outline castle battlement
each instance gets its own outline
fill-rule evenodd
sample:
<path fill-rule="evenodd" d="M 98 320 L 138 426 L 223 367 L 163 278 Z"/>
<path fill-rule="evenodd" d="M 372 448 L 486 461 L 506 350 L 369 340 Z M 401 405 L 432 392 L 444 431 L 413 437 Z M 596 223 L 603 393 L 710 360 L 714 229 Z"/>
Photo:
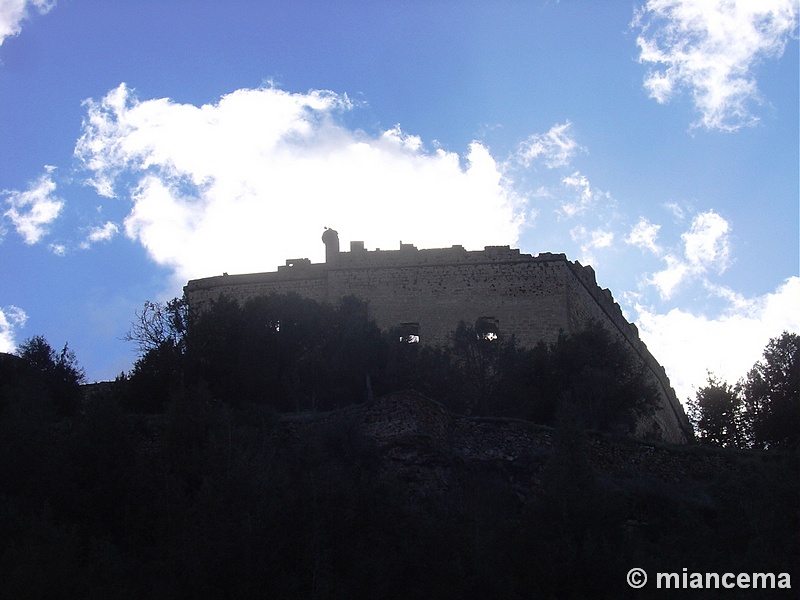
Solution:
<path fill-rule="evenodd" d="M 489 323 L 499 338 L 513 335 L 520 344 L 531 347 L 540 341 L 549 343 L 556 340 L 560 332 L 569 333 L 582 329 L 591 321 L 598 321 L 624 340 L 649 368 L 661 393 L 663 405 L 655 417 L 655 425 L 665 440 L 676 442 L 687 441 L 691 427 L 663 368 L 650 353 L 639 337 L 637 328 L 626 320 L 610 291 L 599 287 L 592 267 L 569 261 L 564 254 L 543 253 L 533 256 L 507 246 L 488 246 L 479 251 L 467 251 L 463 246 L 435 249 L 418 249 L 413 244 L 401 243 L 397 250 L 367 250 L 361 241 L 350 242 L 350 251 L 340 251 L 338 233 L 327 228 L 322 237 L 326 247 L 326 262 L 313 264 L 308 258 L 291 259 L 271 272 L 217 276 L 189 281 L 184 290 L 191 310 L 201 310 L 204 304 L 223 295 L 241 302 L 260 295 L 293 293 L 322 302 L 335 303 L 347 296 L 355 296 L 368 302 L 370 315 L 381 329 L 388 330 L 398 326 L 422 344 L 445 345 L 460 320 L 470 323 Z"/>

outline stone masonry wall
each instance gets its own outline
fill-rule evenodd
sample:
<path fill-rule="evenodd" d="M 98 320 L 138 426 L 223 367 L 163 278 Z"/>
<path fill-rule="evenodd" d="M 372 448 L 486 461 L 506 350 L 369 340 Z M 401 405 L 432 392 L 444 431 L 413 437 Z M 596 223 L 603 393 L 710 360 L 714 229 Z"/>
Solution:
<path fill-rule="evenodd" d="M 599 288 L 596 282 L 594 271 L 590 266 L 583 267 L 577 262 L 568 264 L 576 277 L 569 280 L 570 291 L 568 295 L 571 305 L 572 327 L 579 328 L 580 324 L 593 320 L 603 323 L 614 333 L 624 340 L 635 354 L 648 366 L 663 402 L 655 414 L 655 423 L 664 440 L 680 444 L 681 438 L 674 435 L 674 431 L 691 431 L 691 426 L 663 367 L 656 360 L 639 337 L 636 326 L 628 322 L 609 290 Z M 647 424 L 642 423 L 638 433 L 643 435 L 648 434 Z"/>
<path fill-rule="evenodd" d="M 327 273 L 323 265 L 314 265 L 310 267 L 301 266 L 288 268 L 277 273 L 266 273 L 235 275 L 224 275 L 190 281 L 184 289 L 191 310 L 201 310 L 206 303 L 224 295 L 241 303 L 251 298 L 272 293 L 283 294 L 294 292 L 302 296 L 322 302 L 328 301 L 327 292 Z"/>
<path fill-rule="evenodd" d="M 377 268 L 333 268 L 329 276 L 329 299 L 335 300 L 350 294 L 369 300 L 371 315 L 382 329 L 388 329 L 406 322 L 418 323 L 422 343 L 444 345 L 460 320 L 473 325 L 480 316 L 497 319 L 501 336 L 514 334 L 523 345 L 533 345 L 541 339 L 553 340 L 568 321 L 563 261 L 536 261 L 499 263 L 467 262 L 434 265 L 414 265 Z"/>
<path fill-rule="evenodd" d="M 480 316 L 497 319 L 501 336 L 514 334 L 521 345 L 532 346 L 540 340 L 553 341 L 561 330 L 568 332 L 573 329 L 569 313 L 569 282 L 573 277 L 564 255 L 545 254 L 533 257 L 505 247 L 490 247 L 483 251 L 469 252 L 458 246 L 449 249 L 384 251 L 340 253 L 336 262 L 327 264 L 309 264 L 290 261 L 294 266 L 282 266 L 275 272 L 239 275 L 225 275 L 190 281 L 185 289 L 191 308 L 200 309 L 204 303 L 223 294 L 238 301 L 265 294 L 294 292 L 319 301 L 336 302 L 351 294 L 369 302 L 371 316 L 383 330 L 409 322 L 419 323 L 421 342 L 431 344 L 444 344 L 461 319 L 472 325 Z"/>

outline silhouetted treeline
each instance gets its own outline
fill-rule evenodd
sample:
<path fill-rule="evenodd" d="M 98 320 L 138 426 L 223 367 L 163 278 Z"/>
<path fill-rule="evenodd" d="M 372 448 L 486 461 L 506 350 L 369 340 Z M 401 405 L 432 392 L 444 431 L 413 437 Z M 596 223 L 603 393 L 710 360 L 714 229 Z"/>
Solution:
<path fill-rule="evenodd" d="M 645 365 L 634 356 L 623 342 L 615 338 L 597 322 L 571 335 L 561 334 L 552 345 L 541 342 L 531 350 L 518 345 L 514 338 L 489 340 L 478 335 L 474 328 L 461 322 L 453 334 L 449 346 L 435 347 L 395 343 L 396 336 L 390 334 L 387 346 L 388 357 L 384 382 L 391 389 L 412 388 L 440 401 L 456 414 L 513 417 L 550 425 L 556 423 L 559 413 L 567 410 L 585 428 L 629 434 L 640 418 L 653 413 L 658 401 L 658 393 L 647 373 Z"/>
<path fill-rule="evenodd" d="M 744 378 L 732 386 L 710 373 L 706 385 L 698 390 L 695 398 L 689 401 L 689 416 L 697 432 L 699 442 L 729 447 L 791 450 L 800 447 L 800 338 L 798 334 L 785 331 L 781 336 L 771 339 L 764 349 L 762 359 L 757 362 Z"/>
<path fill-rule="evenodd" d="M 572 335 L 561 335 L 554 344 L 541 343 L 531 350 L 518 345 L 513 337 L 506 339 L 482 335 L 472 326 L 461 322 L 444 348 L 411 343 L 397 330 L 382 333 L 369 318 L 366 303 L 351 297 L 334 306 L 291 295 L 272 295 L 251 299 L 242 305 L 223 296 L 191 318 L 177 299 L 165 306 L 147 305 L 130 337 L 146 350 L 129 377 L 128 409 L 146 412 L 160 411 L 180 388 L 206 386 L 213 397 L 231 406 L 262 405 L 279 411 L 326 410 L 364 401 L 368 397 L 402 389 L 414 389 L 439 401 L 455 413 L 515 417 L 553 425 L 560 405 L 571 405 L 584 427 L 630 434 L 639 418 L 653 411 L 659 398 L 642 362 L 632 355 L 626 345 L 596 323 Z"/>
<path fill-rule="evenodd" d="M 73 411 L 60 410 L 61 379 L 50 376 L 59 361 L 71 373 L 63 390 L 82 377 L 74 355 L 51 352 L 39 340 L 34 346 L 44 352 L 0 356 L 0 592 L 2 598 L 455 598 L 639 598 L 624 580 L 633 565 L 654 572 L 788 572 L 796 587 L 799 478 L 795 455 L 695 448 L 673 449 L 675 464 L 704 460 L 728 466 L 710 470 L 703 481 L 645 475 L 635 467 L 611 474 L 594 468 L 585 421 L 574 417 L 581 405 L 569 399 L 555 409 L 553 447 L 508 461 L 452 461 L 450 483 L 425 496 L 389 467 L 393 460 L 341 412 L 294 435 L 270 399 L 310 398 L 333 403 L 336 397 L 319 395 L 325 386 L 272 376 L 270 394 L 243 396 L 248 387 L 226 387 L 213 378 L 217 366 L 192 357 L 192 337 L 184 354 L 176 343 L 158 344 L 142 359 L 171 365 L 159 372 L 171 389 L 159 415 L 128 413 L 134 382 L 151 368 L 141 362 L 139 373 L 105 386 L 93 386 Z M 473 413 L 507 410 L 498 403 L 514 379 L 492 361 L 525 360 L 528 352 L 509 344 L 493 346 L 489 358 L 387 344 L 394 336 L 372 341 L 388 355 L 358 351 L 360 341 L 373 339 L 369 333 L 346 346 L 357 355 L 351 371 L 326 372 L 324 359 L 308 359 L 343 391 L 350 385 L 363 398 L 363 372 L 378 364 L 374 386 L 414 382 L 427 368 L 448 373 L 453 383 L 480 359 L 485 370 L 473 373 L 490 400 L 454 392 L 449 398 Z M 560 391 L 567 400 L 598 375 L 591 371 Z M 324 345 L 311 336 L 306 343 L 282 347 L 310 356 Z M 369 325 L 352 306 L 334 318 Z M 785 590 L 758 590 L 759 598 L 785 597 Z M 279 327 L 270 325 L 273 334 L 292 329 L 283 312 Z M 724 590 L 730 598 L 750 597 L 752 590 Z M 694 598 L 716 597 L 717 590 L 691 590 Z M 533 495 L 520 494 L 520 482 L 532 482 Z M 552 356 L 557 345 L 530 350 Z M 402 361 L 391 359 L 392 352 L 408 352 Z"/>
<path fill-rule="evenodd" d="M 725 454 L 726 470 L 712 470 L 705 482 L 656 478 L 631 470 L 613 477 L 590 466 L 591 446 L 573 421 L 557 428 L 553 449 L 507 462 L 453 462 L 449 485 L 425 497 L 386 467 L 392 461 L 346 417 L 307 427 L 303 438 L 293 438 L 272 409 L 255 404 L 235 408 L 212 400 L 207 389 L 173 398 L 163 415 L 127 415 L 120 410 L 113 386 L 97 394 L 72 418 L 39 409 L 25 388 L 34 382 L 4 378 L 0 431 L 0 598 L 237 598 L 526 598 L 637 598 L 624 579 L 632 566 L 658 571 L 787 572 L 797 581 L 797 466 L 788 455 Z M 521 497 L 518 484 L 535 477 L 538 495 Z M 677 463 L 704 459 L 690 448 L 674 456 Z M 782 597 L 786 590 L 759 590 L 759 598 Z M 692 597 L 717 597 L 702 590 L 692 590 Z M 735 590 L 724 590 L 732 597 L 748 597 Z"/>
<path fill-rule="evenodd" d="M 10 357 L 4 367 L 15 378 L 26 381 L 35 391 L 43 410 L 52 411 L 59 417 L 71 416 L 77 411 L 83 395 L 81 385 L 86 380 L 83 370 L 79 365 L 74 352 L 65 344 L 60 352 L 55 351 L 43 336 L 34 336 L 21 344 L 18 349 L 18 355 L 22 360 L 16 362 Z"/>

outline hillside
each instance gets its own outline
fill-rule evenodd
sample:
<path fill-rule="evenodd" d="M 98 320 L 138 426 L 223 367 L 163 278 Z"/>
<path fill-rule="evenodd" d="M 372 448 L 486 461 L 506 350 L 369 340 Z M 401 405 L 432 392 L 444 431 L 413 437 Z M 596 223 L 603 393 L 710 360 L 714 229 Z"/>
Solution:
<path fill-rule="evenodd" d="M 643 598 L 626 584 L 625 575 L 634 566 L 650 572 L 789 573 L 794 586 L 798 580 L 798 456 L 649 443 L 577 429 L 566 415 L 552 428 L 516 419 L 459 416 L 415 392 L 404 392 L 326 412 L 280 413 L 262 406 L 229 407 L 201 388 L 174 398 L 164 415 L 132 415 L 118 409 L 116 383 L 95 386 L 80 413 L 62 420 L 13 386 L 4 385 L 0 421 L 0 572 L 0 597 L 165 598 L 473 598 Z M 786 590 L 759 590 L 759 597 L 786 598 Z M 693 597 L 714 597 L 715 590 L 693 590 Z M 726 590 L 726 597 L 749 597 L 746 590 Z"/>
<path fill-rule="evenodd" d="M 384 469 L 408 482 L 411 495 L 426 496 L 444 493 L 453 483 L 459 467 L 468 464 L 490 465 L 501 471 L 521 466 L 529 480 L 516 482 L 522 498 L 537 497 L 541 472 L 553 457 L 558 446 L 560 431 L 517 419 L 466 417 L 452 414 L 440 404 L 412 391 L 391 394 L 372 403 L 357 405 L 326 413 L 287 414 L 280 419 L 277 430 L 280 444 L 298 444 L 319 434 L 320 429 L 335 427 L 348 428 L 374 443 L 384 460 Z M 623 478 L 635 471 L 637 476 L 657 480 L 665 484 L 683 482 L 695 487 L 715 476 L 727 473 L 728 477 L 739 478 L 741 467 L 748 471 L 763 462 L 785 463 L 788 468 L 796 468 L 796 462 L 785 456 L 725 452 L 720 449 L 676 446 L 590 432 L 570 432 L 579 439 L 573 440 L 594 472 L 606 478 Z"/>

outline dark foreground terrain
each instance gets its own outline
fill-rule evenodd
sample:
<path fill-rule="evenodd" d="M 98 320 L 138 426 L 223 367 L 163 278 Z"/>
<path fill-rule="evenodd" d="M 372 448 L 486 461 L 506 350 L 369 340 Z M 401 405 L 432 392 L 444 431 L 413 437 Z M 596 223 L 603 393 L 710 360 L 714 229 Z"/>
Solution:
<path fill-rule="evenodd" d="M 175 398 L 163 415 L 131 415 L 118 408 L 112 384 L 96 387 L 79 413 L 60 419 L 24 387 L 4 387 L 0 432 L 0 597 L 9 598 L 644 598 L 670 594 L 649 584 L 644 590 L 632 591 L 624 578 L 632 566 L 655 572 L 790 573 L 793 590 L 690 590 L 691 598 L 794 598 L 798 583 L 798 505 L 800 480 L 797 454 L 665 446 L 578 430 L 566 416 L 553 428 L 518 420 L 455 416 L 436 403 L 414 393 L 402 393 L 330 412 L 281 415 L 258 405 L 231 409 L 200 389 Z"/>

